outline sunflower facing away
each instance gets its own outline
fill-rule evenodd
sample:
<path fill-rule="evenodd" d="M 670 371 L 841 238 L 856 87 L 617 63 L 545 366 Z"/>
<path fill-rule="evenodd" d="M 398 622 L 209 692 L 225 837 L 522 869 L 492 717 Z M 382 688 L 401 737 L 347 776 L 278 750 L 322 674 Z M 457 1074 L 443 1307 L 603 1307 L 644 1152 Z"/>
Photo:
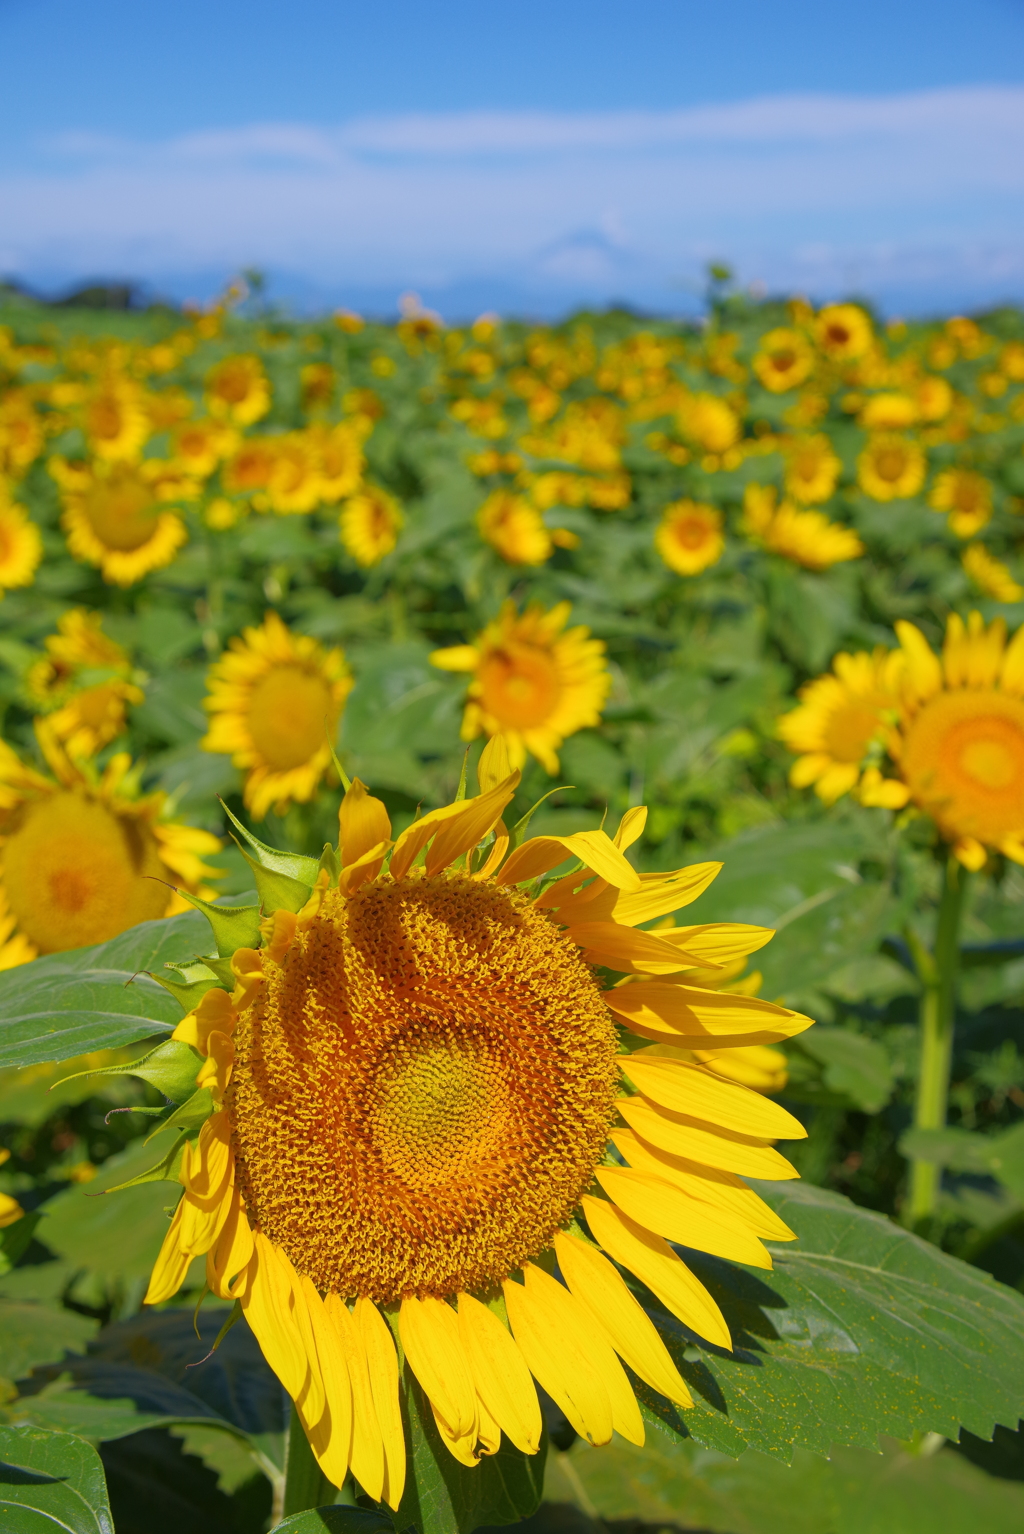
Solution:
<path fill-rule="evenodd" d="M 163 820 L 166 794 L 139 795 L 138 772 L 127 754 L 116 754 L 101 773 L 68 757 L 45 720 L 36 721 L 36 732 L 51 774 L 43 774 L 22 762 L 11 748 L 0 741 L 0 968 L 8 968 L 42 954 L 103 942 L 141 921 L 162 917 L 187 907 L 172 885 L 212 894 L 205 881 L 217 874 L 202 861 L 219 850 L 221 841 L 205 831 Z"/>
<path fill-rule="evenodd" d="M 807 1028 L 809 1019 L 761 999 L 693 986 L 686 972 L 723 966 L 763 945 L 769 931 L 720 923 L 649 934 L 637 926 L 693 902 L 717 874 L 719 864 L 639 876 L 623 854 L 644 828 L 645 810 L 627 811 L 613 840 L 602 831 L 535 837 L 514 848 L 501 818 L 519 782 L 499 737 L 480 758 L 480 795 L 425 814 L 394 839 L 385 806 L 354 781 L 341 804 L 339 854 L 292 861 L 294 897 L 258 923 L 262 947 L 234 950 L 229 992 L 208 972 L 207 990 L 173 1035 L 197 1049 L 197 1089 L 208 1089 L 209 1117 L 180 1140 L 181 1197 L 153 1271 L 146 1301 L 164 1302 L 178 1291 L 194 1257 L 205 1255 L 208 1289 L 240 1304 L 269 1363 L 291 1397 L 323 1473 L 338 1487 L 350 1472 L 368 1496 L 398 1508 L 407 1470 L 399 1391 L 403 1366 L 419 1382 L 448 1451 L 467 1467 L 498 1450 L 503 1435 L 526 1455 L 538 1451 L 542 1429 L 535 1379 L 590 1443 L 607 1444 L 614 1432 L 642 1444 L 644 1423 L 623 1363 L 648 1387 L 685 1408 L 693 1403 L 667 1347 L 620 1272 L 632 1273 L 696 1335 L 728 1349 L 732 1341 L 719 1307 L 669 1242 L 770 1269 L 764 1240 L 791 1240 L 793 1234 L 741 1179 L 796 1176 L 771 1142 L 805 1132 L 781 1106 L 697 1063 L 694 1051 L 776 1041 Z M 576 870 L 552 881 L 544 877 L 571 856 Z M 279 871 L 282 854 L 250 844 Z M 610 968 L 623 980 L 608 990 L 601 974 Z"/>
<path fill-rule="evenodd" d="M 929 815 L 961 864 L 972 870 L 983 866 L 990 848 L 1024 864 L 1024 626 L 1007 645 L 1006 624 L 999 618 L 986 627 L 980 613 L 972 612 L 966 625 L 956 614 L 949 616 L 942 656 L 936 656 L 918 628 L 907 622 L 896 623 L 904 664 L 898 727 L 889 736 L 889 750 L 899 778 L 878 780 L 876 799 L 862 789 L 862 802 L 912 803 Z"/>
<path fill-rule="evenodd" d="M 331 765 L 331 745 L 353 681 L 340 648 L 327 651 L 313 637 L 292 634 L 277 615 L 269 611 L 261 627 L 246 627 L 241 638 L 233 638 L 226 653 L 210 668 L 205 708 L 211 715 L 210 730 L 201 743 L 206 751 L 231 754 L 234 765 L 246 771 L 244 802 L 258 820 L 272 808 L 283 811 L 292 801 L 308 802 Z"/>
<path fill-rule="evenodd" d="M 429 659 L 443 670 L 472 673 L 462 725 L 462 739 L 473 740 L 484 732 L 490 737 L 503 734 L 514 767 L 521 768 L 529 752 L 551 775 L 559 770 L 557 751 L 567 737 L 598 722 L 611 683 L 602 641 L 591 639 L 587 627 L 564 629 L 571 609 L 567 601 L 546 612 L 534 603 L 519 616 L 512 601 L 506 601 L 499 614 L 472 643 L 434 651 Z"/>

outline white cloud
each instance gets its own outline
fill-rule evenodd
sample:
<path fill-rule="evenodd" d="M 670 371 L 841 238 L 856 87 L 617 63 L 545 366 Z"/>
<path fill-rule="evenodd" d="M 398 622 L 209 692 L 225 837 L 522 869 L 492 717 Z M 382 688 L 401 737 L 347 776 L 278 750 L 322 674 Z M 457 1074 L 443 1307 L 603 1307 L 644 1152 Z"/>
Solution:
<path fill-rule="evenodd" d="M 365 118 L 331 128 L 260 122 L 147 143 L 70 133 L 48 141 L 32 163 L 0 176 L 0 226 L 6 231 L 3 266 L 22 275 L 121 272 L 166 283 L 178 276 L 255 264 L 292 273 L 321 288 L 497 283 L 528 291 L 670 303 L 679 276 L 710 254 L 734 258 L 746 275 L 782 285 L 867 286 L 966 284 L 1017 284 L 1024 267 L 1024 88 L 981 87 L 876 97 L 791 96 L 657 113 L 467 113 Z"/>

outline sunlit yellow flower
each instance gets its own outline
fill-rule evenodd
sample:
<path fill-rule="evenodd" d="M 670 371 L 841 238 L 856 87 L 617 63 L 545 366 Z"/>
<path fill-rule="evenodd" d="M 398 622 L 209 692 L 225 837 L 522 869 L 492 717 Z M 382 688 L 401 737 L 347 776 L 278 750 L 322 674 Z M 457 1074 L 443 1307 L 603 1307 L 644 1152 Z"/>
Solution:
<path fill-rule="evenodd" d="M 955 614 L 949 617 L 941 659 L 934 654 L 920 630 L 905 621 L 896 625 L 905 660 L 900 723 L 889 744 L 908 798 L 931 817 L 961 863 L 968 868 L 981 868 L 989 848 L 1024 864 L 1024 626 L 1007 646 L 1005 623 L 999 618 L 986 628 L 980 613 L 971 613 L 967 625 Z"/>
<path fill-rule="evenodd" d="M 1000 602 L 1011 603 L 1024 600 L 1024 588 L 1016 580 L 1007 566 L 992 556 L 982 543 L 972 543 L 965 548 L 962 557 L 962 564 L 965 571 L 978 588 L 985 594 Z"/>
<path fill-rule="evenodd" d="M 540 458 L 554 459 L 577 465 L 580 469 L 599 472 L 618 470 L 621 462 L 621 446 L 625 439 L 625 428 L 621 408 L 612 402 L 596 396 L 588 400 L 569 403 L 561 418 L 545 428 L 522 437 L 519 444 L 523 451 Z"/>
<path fill-rule="evenodd" d="M 873 341 L 873 327 L 870 318 L 859 306 L 851 304 L 828 305 L 819 312 L 814 325 L 815 338 L 820 349 L 829 359 L 838 362 L 852 361 L 863 357 L 871 348 Z"/>
<path fill-rule="evenodd" d="M 812 436 L 795 440 L 786 451 L 785 489 L 789 497 L 803 504 L 813 504 L 827 500 L 833 493 L 842 466 L 827 436 L 822 433 Z"/>
<path fill-rule="evenodd" d="M 685 499 L 667 505 L 654 536 L 655 545 L 664 562 L 673 570 L 682 575 L 694 575 L 716 563 L 723 553 L 725 545 L 722 514 L 714 507 Z"/>
<path fill-rule="evenodd" d="M 540 511 L 525 497 L 507 490 L 496 490 L 486 499 L 477 515 L 477 523 L 482 537 L 510 564 L 538 565 L 544 563 L 553 551 L 552 535 L 544 524 Z"/>
<path fill-rule="evenodd" d="M 32 585 L 43 554 L 42 539 L 38 528 L 21 506 L 9 497 L 4 483 L 0 479 L 0 600 L 6 590 Z"/>
<path fill-rule="evenodd" d="M 303 432 L 293 432 L 274 438 L 273 460 L 266 483 L 267 504 L 272 511 L 280 515 L 306 513 L 315 509 L 321 501 L 320 459 L 315 439 Z"/>
<path fill-rule="evenodd" d="M 42 423 L 30 397 L 15 389 L 10 389 L 0 400 L 0 473 L 6 472 L 16 476 L 21 476 L 40 454 L 45 443 Z"/>
<path fill-rule="evenodd" d="M 814 355 L 811 347 L 802 332 L 786 327 L 779 327 L 768 332 L 761 338 L 758 350 L 752 359 L 752 367 L 763 385 L 772 392 L 781 393 L 796 387 L 807 379 L 813 369 Z"/>
<path fill-rule="evenodd" d="M 918 411 L 920 419 L 925 422 L 934 422 L 944 419 L 950 412 L 953 402 L 953 391 L 947 380 L 936 376 L 926 376 L 917 384 L 915 392 Z"/>
<path fill-rule="evenodd" d="M 927 470 L 927 459 L 923 448 L 917 442 L 897 434 L 882 433 L 870 439 L 858 459 L 858 482 L 866 494 L 879 501 L 908 498 L 916 495 L 923 486 Z"/>
<path fill-rule="evenodd" d="M 162 819 L 168 798 L 164 793 L 139 795 L 139 769 L 126 753 L 114 756 L 99 776 L 86 764 L 72 762 L 53 736 L 46 719 L 35 724 L 51 773 L 44 774 L 24 764 L 9 747 L 0 742 L 0 968 L 8 968 L 45 953 L 101 943 L 140 921 L 157 918 L 187 907 L 168 883 L 212 895 L 204 881 L 217 876 L 202 860 L 220 849 L 220 841 L 204 831 Z"/>
<path fill-rule="evenodd" d="M 245 439 L 224 465 L 222 472 L 222 482 L 227 493 L 247 495 L 265 490 L 274 467 L 277 437 L 256 436 Z"/>
<path fill-rule="evenodd" d="M 102 615 L 75 608 L 60 617 L 57 632 L 44 638 L 46 656 L 30 666 L 23 685 L 28 702 L 37 712 L 46 714 L 48 728 L 70 757 L 91 756 L 117 737 L 125 726 L 126 706 L 142 703 L 144 694 L 131 678 L 132 666 L 126 651 L 102 631 Z"/>
<path fill-rule="evenodd" d="M 186 420 L 175 426 L 171 434 L 171 449 L 174 460 L 190 475 L 203 480 L 212 474 L 220 462 L 232 452 L 237 442 L 237 434 L 225 426 L 223 422 L 211 419 L 199 419 L 194 421 Z"/>
<path fill-rule="evenodd" d="M 245 771 L 244 802 L 258 820 L 272 808 L 282 812 L 292 802 L 309 802 L 332 763 L 331 749 L 345 701 L 354 683 L 340 648 L 327 651 L 313 638 L 291 633 L 276 614 L 270 611 L 261 626 L 245 628 L 242 637 L 232 639 L 227 651 L 210 669 L 205 707 L 211 716 L 210 730 L 201 743 L 206 751 L 230 754 L 234 765 Z"/>
<path fill-rule="evenodd" d="M 965 539 L 972 538 L 990 521 L 992 514 L 992 483 L 983 475 L 967 469 L 950 469 L 937 474 L 928 502 L 935 510 L 948 513 L 949 525 L 956 535 Z"/>
<path fill-rule="evenodd" d="M 270 408 L 271 399 L 269 383 L 260 358 L 245 354 L 227 357 L 210 370 L 206 378 L 206 395 L 207 407 L 212 415 L 228 420 L 239 426 L 247 426 L 264 416 Z"/>
<path fill-rule="evenodd" d="M 152 429 L 139 386 L 130 380 L 113 375 L 102 380 L 86 399 L 82 409 L 82 424 L 92 453 L 99 458 L 110 461 L 125 461 L 137 458 Z"/>
<path fill-rule="evenodd" d="M 907 394 L 899 392 L 880 392 L 869 397 L 860 411 L 859 424 L 870 430 L 893 431 L 902 430 L 916 424 L 920 414 L 918 401 Z"/>
<path fill-rule="evenodd" d="M 353 494 L 360 486 L 365 466 L 365 460 L 362 446 L 363 434 L 353 423 L 343 423 L 333 427 L 311 428 L 308 434 L 318 453 L 320 497 L 325 504 L 335 504 L 341 499 Z"/>
<path fill-rule="evenodd" d="M 183 1193 L 155 1266 L 146 1300 L 159 1303 L 177 1292 L 194 1257 L 206 1253 L 206 1281 L 215 1295 L 239 1302 L 267 1359 L 292 1399 L 324 1475 L 339 1487 L 350 1471 L 368 1497 L 399 1507 L 407 1473 L 398 1352 L 385 1310 L 452 1457 L 470 1467 L 508 1442 L 534 1455 L 543 1435 L 535 1379 L 589 1443 L 644 1442 L 644 1422 L 624 1364 L 651 1390 L 684 1407 L 692 1399 L 656 1328 L 631 1293 L 615 1264 L 633 1273 L 688 1330 L 722 1348 L 733 1344 L 718 1304 L 668 1241 L 767 1270 L 773 1261 L 762 1241 L 792 1239 L 793 1234 L 742 1179 L 795 1176 L 771 1142 L 805 1132 L 781 1106 L 693 1060 L 693 1049 L 745 1047 L 752 1031 L 768 1043 L 802 1032 L 809 1020 L 779 1005 L 688 984 L 687 972 L 757 950 L 770 934 L 765 929 L 721 923 L 652 934 L 638 925 L 694 901 L 719 871 L 715 863 L 640 877 L 622 854 L 642 832 L 646 811 L 629 810 L 612 839 L 601 830 L 527 840 L 513 852 L 502 818 L 519 781 L 499 740 L 480 759 L 480 795 L 425 814 L 395 839 L 385 807 L 356 780 L 341 805 L 338 878 L 321 874 L 305 906 L 268 912 L 259 949 L 237 948 L 230 963 L 235 990 L 211 988 L 175 1032 L 207 1057 L 196 1080 L 210 1089 L 214 1109 L 182 1161 Z M 531 881 L 571 857 L 579 870 L 538 891 Z M 607 989 L 607 968 L 626 982 Z"/>
<path fill-rule="evenodd" d="M 168 472 L 168 466 L 152 459 L 136 464 L 98 462 L 80 478 L 81 488 L 64 490 L 64 511 L 61 521 L 71 553 L 77 558 L 100 568 L 105 581 L 127 588 L 150 571 L 168 565 L 188 537 L 183 520 L 164 506 L 161 481 Z M 171 481 L 165 488 L 177 488 Z"/>
<path fill-rule="evenodd" d="M 777 720 L 778 735 L 798 757 L 790 771 L 790 782 L 799 789 L 813 785 L 817 796 L 829 805 L 858 786 L 871 747 L 884 741 L 898 705 L 898 689 L 903 660 L 902 653 L 878 647 L 873 653 L 837 654 L 832 662 L 832 673 L 817 678 L 801 688 L 799 706 Z"/>
<path fill-rule="evenodd" d="M 514 766 L 522 767 L 529 752 L 553 776 L 559 769 L 557 753 L 565 739 L 581 729 L 598 724 L 611 682 L 604 656 L 604 642 L 590 638 L 587 627 L 564 629 L 572 607 L 566 601 L 546 612 L 535 603 L 519 614 L 509 600 L 473 644 L 434 651 L 430 660 L 444 670 L 472 673 L 462 727 L 463 740 L 503 734 Z"/>
<path fill-rule="evenodd" d="M 400 505 L 394 497 L 379 487 L 368 484 L 361 492 L 351 497 L 343 507 L 340 518 L 340 539 L 348 552 L 364 569 L 375 565 L 395 548 L 404 520 Z"/>
<path fill-rule="evenodd" d="M 680 431 L 685 438 L 707 453 L 722 453 L 734 445 L 740 437 L 740 422 L 734 410 L 727 401 L 715 395 L 701 392 L 686 398 L 679 407 L 677 417 Z"/>
<path fill-rule="evenodd" d="M 745 490 L 743 529 L 755 542 L 809 569 L 822 570 L 835 564 L 858 558 L 864 551 L 863 545 L 852 529 L 831 521 L 820 512 L 799 510 L 785 501 L 776 506 L 777 494 L 773 487 L 751 484 Z"/>

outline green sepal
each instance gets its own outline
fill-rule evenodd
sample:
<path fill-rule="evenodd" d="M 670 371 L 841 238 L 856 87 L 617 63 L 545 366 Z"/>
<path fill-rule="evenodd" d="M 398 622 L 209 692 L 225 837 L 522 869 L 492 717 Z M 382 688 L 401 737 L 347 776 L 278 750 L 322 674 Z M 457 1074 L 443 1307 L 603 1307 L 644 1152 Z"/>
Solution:
<path fill-rule="evenodd" d="M 510 851 L 516 849 L 522 842 L 533 816 L 543 803 L 554 794 L 565 789 L 573 788 L 575 785 L 560 785 L 546 792 L 521 818 L 512 829 L 510 836 Z"/>
<path fill-rule="evenodd" d="M 169 1116 L 156 1125 L 147 1138 L 146 1145 L 158 1134 L 171 1128 L 193 1135 L 214 1112 L 214 1106 L 211 1089 L 207 1086 L 197 1090 L 184 1102 L 178 1105 Z"/>
<path fill-rule="evenodd" d="M 230 958 L 238 948 L 255 948 L 261 939 L 259 927 L 261 916 L 259 905 L 245 906 L 217 906 L 183 890 L 178 890 L 182 897 L 207 917 L 214 934 L 219 956 Z"/>
<path fill-rule="evenodd" d="M 346 793 L 351 789 L 352 784 L 339 759 L 334 743 L 331 739 L 329 732 L 325 732 L 333 766 Z"/>
<path fill-rule="evenodd" d="M 174 980 L 151 971 L 146 971 L 150 978 L 170 992 L 186 1013 L 191 1012 L 207 992 L 223 983 L 204 960 L 179 963 L 167 963 L 164 967 L 176 970 L 182 978 Z"/>
<path fill-rule="evenodd" d="M 211 1352 L 216 1352 L 229 1331 L 243 1318 L 244 1312 L 240 1301 L 235 1300 L 232 1309 L 220 1329 L 211 1347 Z"/>
<path fill-rule="evenodd" d="M 170 1038 L 137 1060 L 123 1064 L 84 1071 L 62 1078 L 62 1082 L 98 1075 L 134 1075 L 150 1083 L 174 1103 L 184 1103 L 195 1091 L 195 1077 L 204 1059 L 189 1043 Z"/>
<path fill-rule="evenodd" d="M 337 851 L 330 843 L 325 843 L 319 862 L 318 869 L 327 871 L 331 887 L 336 887 L 339 879 L 341 869 Z"/>
<path fill-rule="evenodd" d="M 316 860 L 308 856 L 280 850 L 269 846 L 258 839 L 236 817 L 224 801 L 220 800 L 222 808 L 233 825 L 249 845 L 261 867 L 269 872 L 278 873 L 305 885 L 308 891 L 315 881 L 319 866 Z M 335 757 L 335 765 L 341 770 Z"/>
<path fill-rule="evenodd" d="M 232 955 L 227 956 L 204 956 L 203 963 L 212 971 L 221 987 L 232 992 L 236 983 L 236 977 L 231 969 Z"/>
<path fill-rule="evenodd" d="M 120 1192 L 127 1188 L 155 1181 L 166 1180 L 174 1182 L 179 1181 L 179 1174 L 185 1143 L 195 1136 L 188 1131 L 183 1131 L 172 1145 L 162 1160 L 149 1169 L 122 1183 L 103 1190 L 102 1194 L 92 1195 L 99 1196 Z"/>
<path fill-rule="evenodd" d="M 466 748 L 463 758 L 458 787 L 454 802 L 461 802 L 466 799 L 467 793 L 468 765 L 469 760 L 470 748 Z"/>
<path fill-rule="evenodd" d="M 233 837 L 241 854 L 252 871 L 262 910 L 267 913 L 282 909 L 297 913 L 309 899 L 311 887 L 286 874 L 265 868 L 247 853 L 237 837 Z"/>

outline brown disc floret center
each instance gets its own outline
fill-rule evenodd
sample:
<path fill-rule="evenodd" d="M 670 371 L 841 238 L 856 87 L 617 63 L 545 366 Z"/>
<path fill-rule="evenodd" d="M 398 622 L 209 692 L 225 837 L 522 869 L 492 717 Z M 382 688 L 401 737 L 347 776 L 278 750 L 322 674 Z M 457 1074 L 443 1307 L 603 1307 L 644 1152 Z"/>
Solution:
<path fill-rule="evenodd" d="M 457 873 L 392 882 L 386 875 L 347 901 L 332 891 L 316 920 L 280 966 L 265 960 L 266 983 L 236 1032 L 237 1064 L 229 1096 L 240 1181 L 251 1219 L 322 1289 L 389 1302 L 404 1296 L 485 1290 L 545 1247 L 576 1206 L 602 1154 L 614 1110 L 617 1076 L 615 1031 L 599 990 L 575 946 L 520 893 Z"/>

